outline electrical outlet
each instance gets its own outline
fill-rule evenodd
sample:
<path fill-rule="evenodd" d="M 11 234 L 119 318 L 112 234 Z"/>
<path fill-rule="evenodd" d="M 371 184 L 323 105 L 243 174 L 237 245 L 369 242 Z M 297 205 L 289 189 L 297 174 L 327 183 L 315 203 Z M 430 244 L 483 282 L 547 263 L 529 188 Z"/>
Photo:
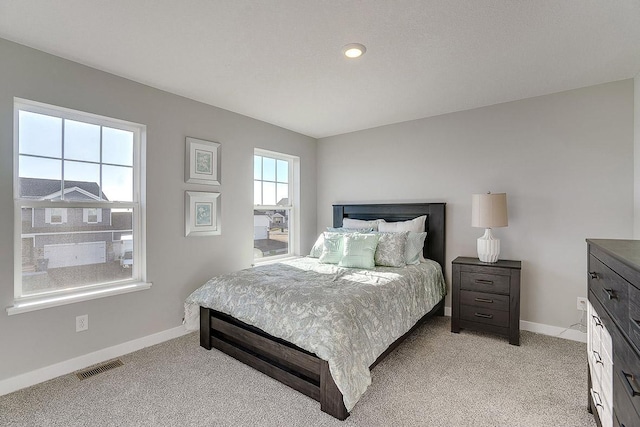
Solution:
<path fill-rule="evenodd" d="M 77 316 L 76 319 L 76 332 L 80 332 L 83 331 L 88 330 L 89 325 L 88 324 L 88 315 L 84 314 L 86 315 Z"/>
<path fill-rule="evenodd" d="M 577 300 L 577 309 L 581 311 L 587 311 L 587 298 L 583 297 L 578 297 Z"/>

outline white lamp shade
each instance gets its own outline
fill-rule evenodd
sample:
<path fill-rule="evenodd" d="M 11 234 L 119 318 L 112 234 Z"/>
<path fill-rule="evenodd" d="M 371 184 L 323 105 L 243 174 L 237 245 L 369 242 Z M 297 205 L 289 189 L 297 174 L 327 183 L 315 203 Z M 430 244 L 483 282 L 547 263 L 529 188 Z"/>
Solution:
<path fill-rule="evenodd" d="M 503 227 L 508 226 L 507 204 L 506 199 L 506 193 L 491 193 L 487 194 L 472 194 L 472 227 L 488 228 Z"/>

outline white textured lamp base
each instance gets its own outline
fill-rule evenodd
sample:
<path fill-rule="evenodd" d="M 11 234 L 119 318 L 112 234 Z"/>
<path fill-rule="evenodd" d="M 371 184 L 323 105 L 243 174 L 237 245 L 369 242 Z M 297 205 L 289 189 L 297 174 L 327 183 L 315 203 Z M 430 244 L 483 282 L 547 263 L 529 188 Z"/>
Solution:
<path fill-rule="evenodd" d="M 486 228 L 483 236 L 477 239 L 477 249 L 478 257 L 480 261 L 490 263 L 494 263 L 498 261 L 500 250 L 500 240 L 493 236 L 490 228 Z"/>

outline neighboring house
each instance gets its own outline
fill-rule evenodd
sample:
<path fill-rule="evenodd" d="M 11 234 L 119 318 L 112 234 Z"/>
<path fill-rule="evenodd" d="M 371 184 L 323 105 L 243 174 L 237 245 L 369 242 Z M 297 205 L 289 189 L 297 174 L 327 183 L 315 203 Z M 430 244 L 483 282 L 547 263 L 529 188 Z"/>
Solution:
<path fill-rule="evenodd" d="M 268 234 L 270 223 L 270 218 L 266 215 L 254 215 L 254 241 L 259 240 L 268 239 Z"/>
<path fill-rule="evenodd" d="M 104 263 L 117 260 L 122 257 L 124 244 L 123 240 L 132 235 L 132 216 L 130 212 L 120 212 L 102 208 L 22 208 L 22 259 L 23 271 L 36 270 Z M 37 200 L 59 200 L 64 192 L 64 200 L 77 201 L 107 200 L 106 195 L 100 193 L 98 184 L 94 182 L 65 181 L 65 188 L 61 189 L 61 181 L 31 178 L 20 178 L 20 192 L 22 197 Z"/>

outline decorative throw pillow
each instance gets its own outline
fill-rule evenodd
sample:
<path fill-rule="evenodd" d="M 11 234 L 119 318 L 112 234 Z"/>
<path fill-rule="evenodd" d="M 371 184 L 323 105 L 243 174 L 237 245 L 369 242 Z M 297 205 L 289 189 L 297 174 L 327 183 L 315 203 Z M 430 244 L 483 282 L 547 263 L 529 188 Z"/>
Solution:
<path fill-rule="evenodd" d="M 343 228 L 362 229 L 366 228 L 370 228 L 376 232 L 380 223 L 384 223 L 386 221 L 383 219 L 369 220 L 363 220 L 347 218 L 343 218 Z"/>
<path fill-rule="evenodd" d="M 375 230 L 372 229 L 374 228 L 367 228 L 359 229 L 340 227 L 327 227 L 326 231 L 330 232 L 347 233 L 359 232 L 362 233 L 369 233 Z"/>
<path fill-rule="evenodd" d="M 425 232 L 425 227 L 426 215 L 425 215 L 406 221 L 392 222 L 388 222 L 380 223 L 378 230 L 382 232 L 399 232 L 403 231 L 420 232 Z"/>
<path fill-rule="evenodd" d="M 395 267 L 402 267 L 406 265 L 405 252 L 407 240 L 409 232 L 400 232 L 398 233 L 380 233 L 377 247 L 374 258 L 376 265 Z"/>
<path fill-rule="evenodd" d="M 318 237 L 311 250 L 309 256 L 315 258 L 319 258 L 321 255 L 323 250 L 324 238 L 324 233 L 321 233 Z"/>
<path fill-rule="evenodd" d="M 332 264 L 338 264 L 342 258 L 343 254 L 343 238 L 349 234 L 325 232 L 324 235 L 323 248 L 322 253 L 319 258 L 319 263 Z"/>
<path fill-rule="evenodd" d="M 338 262 L 340 267 L 346 267 L 363 268 L 367 269 L 374 268 L 375 264 L 374 257 L 378 241 L 378 234 L 367 234 L 355 233 L 353 234 L 344 234 L 344 246 L 342 259 Z"/>
<path fill-rule="evenodd" d="M 425 232 L 418 233 L 414 232 L 409 232 L 407 239 L 405 250 L 405 260 L 406 264 L 411 265 L 415 265 L 419 264 L 424 259 L 422 256 L 424 246 L 424 242 L 427 235 L 427 233 Z"/>

